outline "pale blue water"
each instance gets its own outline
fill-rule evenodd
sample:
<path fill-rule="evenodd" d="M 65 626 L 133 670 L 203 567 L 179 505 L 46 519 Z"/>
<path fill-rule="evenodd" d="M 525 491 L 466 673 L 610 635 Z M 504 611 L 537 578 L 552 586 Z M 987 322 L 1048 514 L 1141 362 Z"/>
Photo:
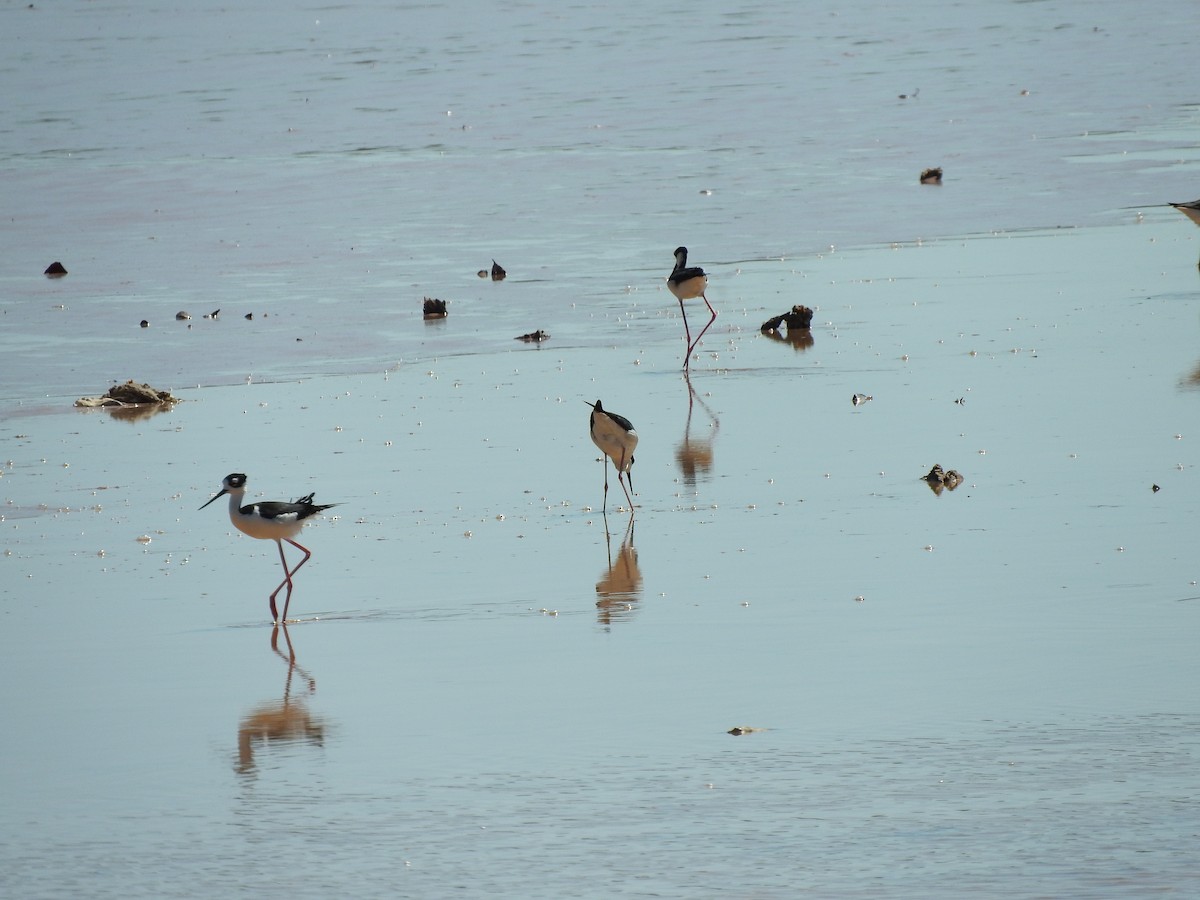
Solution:
<path fill-rule="evenodd" d="M 827 7 L 644 4 L 617 12 L 582 5 L 238 7 L 71 3 L 2 9 L 1 231 L 0 680 L 8 689 L 0 748 L 0 892 L 5 896 L 1025 897 L 1191 895 L 1199 882 L 1197 460 L 1199 229 L 1163 203 L 1200 197 L 1191 4 L 1033 3 Z M 297 577 L 290 629 L 272 639 L 265 597 L 281 577 L 275 548 L 234 534 L 221 505 L 198 511 L 229 471 L 248 471 L 252 496 L 342 502 L 301 538 L 315 555 Z M 599 398 L 637 424 L 637 517 L 599 513 L 603 480 L 581 401 Z M 707 270 L 718 319 L 684 382 L 678 308 L 661 283 L 681 242 Z M 70 409 L 71 400 L 130 377 L 177 391 L 184 404 L 133 422 Z M 761 337 L 758 324 L 801 301 L 816 308 L 811 346 Z M 963 472 L 965 485 L 937 497 L 918 479 L 934 462 Z M 451 302 L 446 321 L 420 320 L 425 295 Z M 502 284 L 475 277 L 496 258 L 510 272 Z M 539 348 L 512 339 L 539 327 L 553 336 Z M 942 187 L 918 186 L 919 171 L 943 166 Z M 57 258 L 71 271 L 59 281 L 40 275 Z"/>

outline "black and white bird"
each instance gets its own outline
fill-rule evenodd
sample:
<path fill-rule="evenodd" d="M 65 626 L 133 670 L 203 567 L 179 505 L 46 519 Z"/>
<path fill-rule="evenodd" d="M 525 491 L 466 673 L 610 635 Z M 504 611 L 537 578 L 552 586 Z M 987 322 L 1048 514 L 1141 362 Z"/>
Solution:
<path fill-rule="evenodd" d="M 685 334 L 688 344 L 684 362 L 684 369 L 688 369 L 692 351 L 715 320 L 718 315 L 706 297 L 707 275 L 701 267 L 687 267 L 687 247 L 680 246 L 674 251 L 675 265 L 667 280 L 669 290 L 678 299 L 685 328 Z M 693 341 L 691 337 L 683 301 L 697 297 L 703 299 L 710 314 L 710 319 Z"/>
<path fill-rule="evenodd" d="M 608 486 L 607 473 L 608 460 L 611 459 L 618 473 L 618 478 L 625 491 L 632 516 L 634 509 L 631 492 L 632 481 L 631 468 L 634 462 L 634 451 L 638 442 L 638 436 L 631 422 L 622 416 L 603 409 L 601 401 L 597 400 L 594 404 L 586 403 L 593 408 L 590 417 L 590 432 L 592 440 L 604 455 L 605 473 L 603 511 L 605 515 Z M 625 474 L 629 474 L 629 485 L 625 484 Z"/>
<path fill-rule="evenodd" d="M 338 504 L 315 504 L 311 493 L 292 502 L 272 501 L 255 502 L 244 506 L 239 505 L 246 491 L 247 475 L 234 472 L 224 477 L 220 491 L 199 508 L 204 508 L 222 496 L 229 495 L 229 515 L 232 523 L 239 531 L 253 538 L 274 540 L 277 544 L 285 575 L 283 582 L 271 593 L 269 600 L 273 621 L 280 622 L 275 599 L 280 590 L 288 587 L 282 621 L 286 620 L 292 589 L 292 578 L 311 556 L 311 551 L 291 538 L 300 533 L 308 519 Z M 286 541 L 306 554 L 295 567 L 289 570 L 281 541 Z"/>

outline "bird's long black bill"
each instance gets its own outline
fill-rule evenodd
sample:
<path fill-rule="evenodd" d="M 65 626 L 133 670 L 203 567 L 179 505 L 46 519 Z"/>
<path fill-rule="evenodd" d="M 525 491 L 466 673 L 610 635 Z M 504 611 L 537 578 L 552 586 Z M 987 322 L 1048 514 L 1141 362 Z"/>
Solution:
<path fill-rule="evenodd" d="M 219 498 L 227 493 L 227 491 L 223 490 L 215 495 L 208 501 L 199 508 L 201 510 L 215 501 Z"/>

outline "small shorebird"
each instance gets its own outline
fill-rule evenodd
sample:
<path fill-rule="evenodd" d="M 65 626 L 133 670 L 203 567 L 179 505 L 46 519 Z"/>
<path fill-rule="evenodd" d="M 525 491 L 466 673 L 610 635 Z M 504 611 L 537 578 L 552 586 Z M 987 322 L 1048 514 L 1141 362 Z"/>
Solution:
<path fill-rule="evenodd" d="M 611 459 L 618 473 L 618 478 L 626 493 L 632 517 L 634 508 L 631 492 L 632 477 L 631 468 L 634 462 L 634 451 L 638 442 L 638 436 L 631 422 L 623 416 L 604 410 L 599 399 L 595 404 L 585 403 L 593 408 L 590 417 L 590 432 L 593 441 L 604 455 L 605 471 L 603 511 L 605 515 L 608 486 L 607 473 L 608 460 Z M 624 474 L 629 473 L 629 485 L 625 485 Z"/>
<path fill-rule="evenodd" d="M 1198 225 L 1200 225 L 1200 200 L 1190 201 L 1192 202 L 1180 203 L 1171 203 L 1170 205 L 1178 210 Z"/>
<path fill-rule="evenodd" d="M 311 555 L 311 550 L 291 539 L 301 531 L 307 519 L 338 504 L 317 505 L 313 503 L 314 493 L 292 502 L 266 501 L 239 506 L 239 502 L 245 494 L 247 478 L 245 474 L 233 473 L 224 477 L 220 491 L 199 508 L 203 509 L 223 495 L 230 495 L 229 514 L 232 524 L 240 531 L 253 538 L 274 540 L 277 544 L 285 574 L 284 580 L 271 594 L 269 600 L 273 621 L 280 621 L 275 601 L 277 594 L 286 584 L 287 590 L 283 619 L 285 622 L 292 590 L 292 578 Z M 306 554 L 297 565 L 289 571 L 282 544 L 285 540 Z"/>
<path fill-rule="evenodd" d="M 674 296 L 678 299 L 685 327 L 685 334 L 688 344 L 684 364 L 686 370 L 689 366 L 691 353 L 717 317 L 716 312 L 705 296 L 707 276 L 701 267 L 687 267 L 687 247 L 680 246 L 674 251 L 675 265 L 667 280 L 668 287 Z M 683 301 L 697 297 L 703 299 L 710 313 L 710 319 L 693 342 L 691 338 Z"/>

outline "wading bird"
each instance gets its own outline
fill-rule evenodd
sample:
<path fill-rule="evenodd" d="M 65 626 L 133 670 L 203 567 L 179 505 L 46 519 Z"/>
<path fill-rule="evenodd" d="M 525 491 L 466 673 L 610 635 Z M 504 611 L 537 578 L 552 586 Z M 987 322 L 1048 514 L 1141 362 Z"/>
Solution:
<path fill-rule="evenodd" d="M 625 491 L 632 516 L 634 509 L 631 492 L 632 477 L 631 468 L 634 462 L 634 451 L 638 442 L 638 436 L 631 422 L 623 416 L 604 410 L 599 399 L 595 404 L 586 403 L 593 408 L 590 417 L 590 433 L 593 441 L 604 455 L 605 472 L 603 512 L 606 516 L 606 504 L 608 487 L 607 472 L 608 459 L 611 459 L 618 473 L 618 478 Z M 629 485 L 626 485 L 624 477 L 625 473 L 629 473 Z"/>
<path fill-rule="evenodd" d="M 278 593 L 286 584 L 287 590 L 283 618 L 285 622 L 292 591 L 292 578 L 312 555 L 310 550 L 291 538 L 301 531 L 307 519 L 338 504 L 318 505 L 313 503 L 314 494 L 310 494 L 293 502 L 265 501 L 239 506 L 239 502 L 245 494 L 247 478 L 246 474 L 234 473 L 224 477 L 220 491 L 199 508 L 203 509 L 223 495 L 230 495 L 229 514 L 232 524 L 240 531 L 253 538 L 274 540 L 277 544 L 285 575 L 284 581 L 270 594 L 269 602 L 273 621 L 280 621 L 275 600 Z M 285 540 L 306 554 L 296 566 L 289 571 L 282 544 Z"/>
<path fill-rule="evenodd" d="M 688 344 L 683 367 L 688 369 L 692 351 L 715 320 L 717 313 L 705 296 L 707 276 L 701 267 L 687 267 L 687 247 L 680 246 L 674 251 L 675 265 L 667 280 L 668 287 L 674 296 L 678 299 L 685 327 L 685 334 Z M 710 313 L 710 319 L 694 340 L 691 339 L 683 301 L 697 297 L 703 299 Z"/>

